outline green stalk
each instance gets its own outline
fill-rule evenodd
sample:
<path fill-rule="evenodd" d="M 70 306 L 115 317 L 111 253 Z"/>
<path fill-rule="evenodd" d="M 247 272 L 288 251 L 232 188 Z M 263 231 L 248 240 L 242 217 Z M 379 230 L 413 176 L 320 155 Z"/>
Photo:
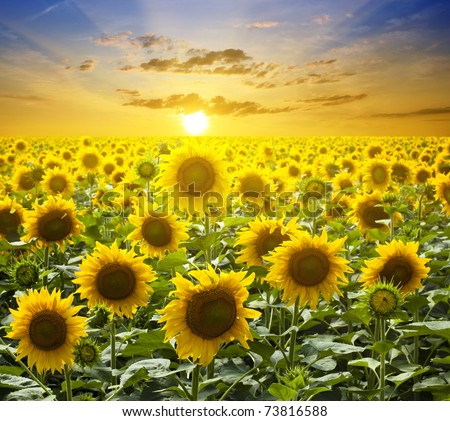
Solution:
<path fill-rule="evenodd" d="M 198 365 L 197 364 L 193 370 L 192 377 L 192 383 L 191 400 L 193 401 L 197 401 L 198 399 L 199 384 L 200 372 L 200 366 Z"/>
<path fill-rule="evenodd" d="M 116 329 L 115 318 L 113 318 L 110 328 L 110 339 L 111 345 L 110 343 L 111 351 L 111 362 L 112 378 L 112 382 L 111 380 L 112 385 L 116 385 L 117 383 L 117 379 L 115 375 L 114 376 L 114 372 L 116 369 L 116 348 L 115 343 Z"/>
<path fill-rule="evenodd" d="M 381 352 L 383 353 L 380 353 L 380 401 L 385 401 L 385 364 L 386 360 L 385 356 L 385 352 Z M 385 319 L 381 317 L 378 320 L 380 326 L 379 327 L 380 339 L 382 342 L 385 341 L 386 337 L 386 330 Z"/>
<path fill-rule="evenodd" d="M 211 264 L 212 258 L 211 260 L 212 254 L 212 252 L 211 247 L 213 246 L 210 246 L 205 249 L 205 263 L 207 264 Z M 209 235 L 210 233 L 210 220 L 209 216 L 205 214 L 204 220 L 205 236 Z"/>
<path fill-rule="evenodd" d="M 390 239 L 391 243 L 393 241 L 395 237 L 394 226 L 395 221 L 394 220 L 394 212 L 392 212 L 390 216 Z"/>
<path fill-rule="evenodd" d="M 17 360 L 17 358 L 15 354 L 10 350 L 8 345 L 4 342 L 2 338 L 0 336 L 0 343 L 6 347 L 6 350 L 10 356 L 11 357 L 25 370 L 32 380 L 33 379 L 49 396 L 53 396 L 53 392 L 48 387 L 44 385 L 42 381 L 36 376 L 34 374 L 21 360 Z"/>
<path fill-rule="evenodd" d="M 49 263 L 49 248 L 48 246 L 44 248 L 44 263 L 46 271 L 50 270 L 49 269 L 50 264 Z M 46 274 L 43 279 L 43 287 L 46 288 L 48 284 L 48 274 Z"/>
<path fill-rule="evenodd" d="M 233 389 L 236 385 L 240 383 L 245 377 L 253 373 L 258 367 L 259 366 L 254 366 L 253 368 L 246 372 L 229 387 L 220 398 L 219 401 L 223 401 Z"/>
<path fill-rule="evenodd" d="M 213 379 L 215 374 L 215 360 L 214 357 L 207 367 L 207 378 L 209 379 Z"/>
<path fill-rule="evenodd" d="M 73 400 L 72 393 L 71 372 L 71 369 L 66 365 L 64 365 L 64 370 L 66 386 L 66 395 L 67 401 L 71 401 Z"/>
<path fill-rule="evenodd" d="M 297 327 L 298 322 L 299 310 L 299 298 L 297 298 L 296 302 L 295 302 L 293 315 L 291 328 L 292 328 L 289 347 L 289 357 L 290 367 L 293 368 L 294 366 L 295 350 L 297 335 L 297 330 L 294 329 Z"/>

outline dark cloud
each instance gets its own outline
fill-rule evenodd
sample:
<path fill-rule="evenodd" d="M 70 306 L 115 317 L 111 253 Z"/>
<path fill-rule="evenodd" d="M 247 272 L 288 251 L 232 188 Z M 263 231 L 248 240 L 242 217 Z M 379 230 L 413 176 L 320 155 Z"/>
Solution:
<path fill-rule="evenodd" d="M 139 91 L 130 89 L 122 88 L 118 88 L 120 89 L 116 89 L 116 93 L 117 92 L 128 95 L 135 96 L 140 96 L 140 95 Z"/>
<path fill-rule="evenodd" d="M 284 83 L 286 84 L 283 85 L 288 86 L 297 85 L 305 83 L 308 79 L 303 77 L 299 77 Z"/>
<path fill-rule="evenodd" d="M 337 59 L 332 59 L 328 60 L 323 60 L 311 62 L 306 63 L 306 66 L 310 67 L 327 66 L 332 64 L 338 61 Z"/>
<path fill-rule="evenodd" d="M 450 107 L 439 107 L 437 108 L 430 108 L 422 109 L 414 111 L 397 113 L 385 113 L 375 114 L 370 117 L 394 118 L 399 118 L 419 116 L 424 116 L 437 115 L 446 114 L 450 113 Z"/>
<path fill-rule="evenodd" d="M 202 110 L 209 115 L 219 115 L 246 116 L 258 114 L 271 114 L 294 111 L 296 108 L 290 107 L 285 107 L 281 108 L 273 107 L 265 107 L 253 101 L 235 101 L 229 100 L 220 95 L 208 100 L 195 93 L 189 94 L 180 94 L 172 95 L 166 98 L 146 99 L 135 99 L 122 105 L 143 107 L 153 109 L 175 109 L 180 112 L 188 114 Z"/>
<path fill-rule="evenodd" d="M 251 61 L 252 57 L 248 56 L 243 50 L 237 49 L 228 49 L 217 51 L 191 49 L 186 52 L 190 57 L 183 61 L 176 57 L 168 58 L 154 58 L 140 65 L 141 69 L 148 71 L 182 73 L 215 74 L 226 75 L 250 75 L 259 78 L 264 77 L 279 67 L 272 63 L 256 63 Z"/>
<path fill-rule="evenodd" d="M 95 66 L 96 65 L 96 61 L 91 59 L 87 59 L 86 61 L 85 59 L 79 67 L 79 70 L 85 72 L 91 72 Z"/>
<path fill-rule="evenodd" d="M 367 97 L 365 93 L 357 95 L 342 95 L 324 96 L 307 99 L 298 101 L 308 104 L 315 104 L 323 106 L 332 106 L 339 105 L 356 101 L 361 100 Z"/>

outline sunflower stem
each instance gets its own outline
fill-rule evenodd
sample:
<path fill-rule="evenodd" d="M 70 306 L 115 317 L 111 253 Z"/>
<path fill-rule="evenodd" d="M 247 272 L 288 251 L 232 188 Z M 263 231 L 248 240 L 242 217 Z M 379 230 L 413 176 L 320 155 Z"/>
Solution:
<path fill-rule="evenodd" d="M 419 365 L 419 337 L 414 335 L 413 361 L 413 362 L 416 366 Z M 415 307 L 413 314 L 413 322 L 415 323 L 419 322 L 419 309 Z M 414 383 L 415 383 L 419 382 L 420 378 L 420 376 L 415 376 L 414 379 Z M 414 394 L 414 398 L 415 400 L 419 400 L 419 395 L 416 391 Z M 417 298 L 419 294 L 417 288 L 414 293 L 416 298 Z"/>
<path fill-rule="evenodd" d="M 205 252 L 205 260 L 206 266 L 209 264 L 211 264 L 212 249 L 212 245 L 207 247 L 206 248 L 204 252 Z M 211 226 L 210 225 L 210 220 L 209 216 L 205 214 L 204 220 L 205 236 L 208 236 L 210 233 Z"/>
<path fill-rule="evenodd" d="M 279 333 L 281 337 L 281 346 L 284 346 L 285 342 L 285 338 L 283 334 L 285 331 L 285 313 L 286 311 L 284 307 L 282 308 L 280 308 L 280 319 L 279 321 L 280 331 Z"/>
<path fill-rule="evenodd" d="M 215 375 L 215 360 L 214 357 L 207 367 L 207 379 L 213 379 Z"/>
<path fill-rule="evenodd" d="M 299 312 L 299 298 L 297 298 L 294 307 L 292 322 L 291 328 L 292 328 L 290 341 L 289 348 L 289 359 L 290 367 L 292 368 L 294 367 L 295 351 L 296 342 L 297 336 L 297 328 Z"/>
<path fill-rule="evenodd" d="M 259 366 L 254 366 L 253 368 L 248 371 L 247 371 L 228 388 L 220 398 L 219 401 L 223 401 L 233 389 L 236 385 L 240 383 L 243 379 L 254 372 L 258 367 Z"/>
<path fill-rule="evenodd" d="M 380 352 L 380 401 L 385 401 L 385 371 L 386 353 L 383 351 L 384 352 Z M 380 340 L 382 342 L 384 342 L 386 338 L 386 328 L 385 319 L 382 317 L 378 317 L 377 320 L 379 324 L 379 328 Z"/>
<path fill-rule="evenodd" d="M 391 243 L 393 241 L 395 237 L 394 222 L 394 214 L 395 213 L 391 212 L 390 219 L 390 239 Z"/>
<path fill-rule="evenodd" d="M 46 270 L 46 272 L 48 272 L 50 264 L 49 265 L 50 260 L 49 259 L 49 247 L 45 247 L 44 250 L 44 263 Z M 46 288 L 48 283 L 48 274 L 46 273 L 43 279 L 43 287 Z"/>
<path fill-rule="evenodd" d="M 192 383 L 191 400 L 193 401 L 197 401 L 198 399 L 199 384 L 200 374 L 200 366 L 198 365 L 197 364 L 193 370 L 192 377 Z"/>
<path fill-rule="evenodd" d="M 64 369 L 66 388 L 66 399 L 67 401 L 71 401 L 73 400 L 72 393 L 71 372 L 71 369 L 66 365 L 64 365 Z"/>
<path fill-rule="evenodd" d="M 19 364 L 27 373 L 30 377 L 32 379 L 50 396 L 54 395 L 53 394 L 52 391 L 48 387 L 44 385 L 42 381 L 36 376 L 34 374 L 21 360 L 17 360 L 17 358 L 15 354 L 3 340 L 0 336 L 0 343 L 6 347 L 5 349 L 12 358 L 19 363 Z"/>
<path fill-rule="evenodd" d="M 116 369 L 116 345 L 115 341 L 116 337 L 116 322 L 114 317 L 113 319 L 110 326 L 110 338 L 111 346 L 110 344 L 111 350 L 111 362 L 112 378 L 111 382 L 113 386 L 117 384 L 117 379 L 114 373 Z"/>

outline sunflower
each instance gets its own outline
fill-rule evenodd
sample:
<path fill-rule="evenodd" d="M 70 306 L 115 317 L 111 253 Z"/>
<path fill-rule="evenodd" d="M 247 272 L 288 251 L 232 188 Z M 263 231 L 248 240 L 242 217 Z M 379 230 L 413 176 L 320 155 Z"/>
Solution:
<path fill-rule="evenodd" d="M 285 241 L 292 239 L 298 233 L 300 229 L 297 224 L 297 218 L 293 218 L 286 224 L 284 224 L 284 218 L 275 220 L 266 219 L 264 216 L 260 216 L 248 224 L 249 226 L 241 229 L 237 234 L 236 246 L 240 245 L 244 247 L 238 254 L 241 255 L 236 259 L 236 263 L 244 263 L 250 266 L 264 266 L 263 258 L 270 252 Z"/>
<path fill-rule="evenodd" d="M 437 174 L 433 182 L 435 186 L 436 190 L 435 198 L 441 201 L 443 206 L 443 210 L 446 212 L 447 216 L 450 216 L 450 176 L 442 174 Z"/>
<path fill-rule="evenodd" d="M 120 250 L 115 242 L 109 247 L 96 242 L 96 248 L 92 255 L 88 255 L 82 262 L 80 266 L 80 272 L 76 272 L 77 279 L 72 282 L 79 285 L 78 291 L 82 299 L 87 298 L 89 307 L 99 304 L 104 304 L 119 316 L 123 315 L 132 318 L 138 306 L 147 305 L 149 294 L 154 290 L 147 284 L 157 278 L 151 268 L 144 263 L 145 257 L 137 257 L 133 251 Z"/>
<path fill-rule="evenodd" d="M 128 235 L 128 239 L 132 240 L 132 246 L 139 244 L 141 253 L 153 258 L 157 257 L 160 259 L 164 257 L 166 251 L 173 252 L 177 250 L 179 243 L 189 238 L 187 231 L 187 224 L 178 220 L 177 216 L 173 214 L 166 214 L 153 211 L 145 210 L 143 217 L 135 215 L 129 215 L 129 222 L 135 226 L 135 230 Z"/>
<path fill-rule="evenodd" d="M 377 282 L 390 282 L 403 293 L 412 292 L 416 289 L 421 288 L 421 280 L 425 278 L 430 270 L 424 265 L 431 260 L 424 258 L 420 258 L 417 254 L 419 243 L 415 242 L 404 243 L 394 239 L 391 243 L 383 245 L 378 245 L 377 252 L 380 257 L 364 262 L 366 267 L 361 268 L 363 273 L 360 282 L 364 284 L 364 288 L 369 288 Z"/>
<path fill-rule="evenodd" d="M 319 298 L 319 292 L 329 302 L 334 293 L 342 295 L 338 286 L 347 284 L 345 273 L 353 272 L 346 259 L 337 256 L 346 240 L 346 237 L 328 243 L 326 230 L 323 231 L 321 236 L 312 236 L 307 233 L 303 233 L 292 240 L 285 242 L 274 250 L 271 256 L 266 259 L 273 264 L 270 268 L 266 279 L 272 286 L 284 290 L 282 299 L 290 305 L 295 303 L 299 298 L 299 304 L 304 305 L 308 303 L 312 309 L 316 309 Z"/>
<path fill-rule="evenodd" d="M 53 243 L 58 244 L 63 251 L 65 242 L 71 243 L 70 236 L 79 236 L 84 226 L 77 218 L 78 213 L 75 209 L 75 205 L 72 199 L 68 200 L 63 199 L 61 195 L 56 196 L 49 196 L 47 200 L 43 205 L 39 205 L 37 201 L 33 204 L 33 211 L 26 211 L 24 224 L 25 234 L 22 238 L 23 241 L 28 242 L 34 238 L 38 238 L 37 246 L 48 246 Z"/>
<path fill-rule="evenodd" d="M 415 168 L 414 179 L 414 183 L 417 184 L 426 184 L 433 175 L 432 169 L 428 167 L 423 165 L 420 165 Z"/>
<path fill-rule="evenodd" d="M 228 192 L 228 185 L 227 172 L 225 162 L 219 149 L 212 146 L 189 144 L 181 148 L 172 151 L 170 155 L 164 155 L 164 161 L 161 165 L 161 175 L 157 182 L 157 186 L 169 191 L 172 195 L 172 197 L 181 210 L 186 210 L 191 214 L 196 212 L 203 214 L 206 209 L 206 202 L 210 195 L 216 195 L 224 202 L 225 196 Z"/>
<path fill-rule="evenodd" d="M 390 183 L 391 179 L 391 169 L 388 161 L 381 159 L 371 159 L 362 171 L 364 175 L 363 176 L 363 183 L 368 191 L 379 191 L 384 192 L 388 187 Z"/>
<path fill-rule="evenodd" d="M 350 188 L 354 187 L 354 183 L 352 175 L 346 172 L 344 172 L 337 174 L 332 180 L 332 187 L 334 191 L 336 194 L 340 192 L 344 191 L 345 195 L 349 193 L 347 189 L 352 189 Z"/>
<path fill-rule="evenodd" d="M 164 309 L 158 311 L 162 316 L 158 323 L 166 323 L 162 329 L 166 331 L 165 340 L 166 342 L 175 337 L 177 344 L 177 353 L 180 359 L 185 359 L 191 357 L 200 365 L 205 366 L 211 362 L 223 343 L 228 343 L 236 339 L 247 349 L 250 348 L 246 342 L 253 339 L 246 318 L 256 318 L 261 314 L 255 310 L 245 308 L 244 303 L 249 294 L 246 287 L 252 283 L 255 274 L 245 277 L 247 272 L 233 272 L 216 274 L 210 265 L 207 270 L 195 270 L 188 273 L 200 282 L 196 285 L 178 274 L 172 281 L 176 287 L 174 294 L 176 298 L 169 303 Z"/>
<path fill-rule="evenodd" d="M 385 231 L 389 229 L 387 225 L 377 221 L 387 220 L 391 219 L 382 206 L 382 197 L 380 192 L 377 191 L 373 193 L 361 195 L 353 200 L 353 208 L 350 214 L 357 223 L 359 229 L 372 229 L 376 228 Z M 398 221 L 402 217 L 397 212 L 394 217 L 394 221 Z"/>
<path fill-rule="evenodd" d="M 42 181 L 42 189 L 49 195 L 56 195 L 60 194 L 65 197 L 69 197 L 73 195 L 74 187 L 71 176 L 66 170 L 58 167 L 53 168 L 55 169 L 49 169 L 46 171 Z"/>
<path fill-rule="evenodd" d="M 18 230 L 24 220 L 24 210 L 22 206 L 13 199 L 5 195 L 5 198 L 0 201 L 0 240 L 14 241 L 19 239 Z"/>
<path fill-rule="evenodd" d="M 35 188 L 36 183 L 32 176 L 32 169 L 27 166 L 19 166 L 15 172 L 12 181 L 12 186 L 15 191 L 26 191 Z"/>
<path fill-rule="evenodd" d="M 411 170 L 410 165 L 407 161 L 403 160 L 399 160 L 399 161 L 393 163 L 391 167 L 392 172 L 391 174 L 392 180 L 398 183 L 403 184 L 408 184 L 411 182 L 412 174 Z"/>
<path fill-rule="evenodd" d="M 73 301 L 73 294 L 66 298 L 61 298 L 61 291 L 53 290 L 51 295 L 46 288 L 39 291 L 31 290 L 26 294 L 17 299 L 18 310 L 9 309 L 14 319 L 11 325 L 12 330 L 6 336 L 20 341 L 17 351 L 18 355 L 17 361 L 26 356 L 29 368 L 36 366 L 38 373 L 47 370 L 62 372 L 64 364 L 70 365 L 73 363 L 73 355 L 74 347 L 81 337 L 86 335 L 85 327 L 87 318 L 75 315 L 83 306 L 70 307 Z"/>
<path fill-rule="evenodd" d="M 97 149 L 92 147 L 83 150 L 79 155 L 79 161 L 81 165 L 82 169 L 88 172 L 97 172 L 101 165 L 102 158 Z"/>

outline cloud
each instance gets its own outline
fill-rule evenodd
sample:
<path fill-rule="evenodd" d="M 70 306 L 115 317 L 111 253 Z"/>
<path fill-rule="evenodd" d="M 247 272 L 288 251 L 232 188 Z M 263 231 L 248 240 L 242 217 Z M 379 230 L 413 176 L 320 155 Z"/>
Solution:
<path fill-rule="evenodd" d="M 177 57 L 167 58 L 153 58 L 147 62 L 141 63 L 140 68 L 145 71 L 181 73 L 190 73 L 222 75 L 249 75 L 260 78 L 265 76 L 279 67 L 278 65 L 271 63 L 260 63 L 252 62 L 252 57 L 246 54 L 243 50 L 230 48 L 218 51 L 191 49 L 187 51 L 187 58 L 183 61 Z"/>
<path fill-rule="evenodd" d="M 169 96 L 166 98 L 140 99 L 135 99 L 122 105 L 129 106 L 134 106 L 143 107 L 151 109 L 174 109 L 180 112 L 188 114 L 202 110 L 209 115 L 227 115 L 239 117 L 260 114 L 273 114 L 293 111 L 297 108 L 289 107 L 280 108 L 276 107 L 265 107 L 253 101 L 237 101 L 229 100 L 221 96 L 217 96 L 211 99 L 205 99 L 196 93 L 189 94 L 177 94 Z"/>
<path fill-rule="evenodd" d="M 33 95 L 13 94 L 0 94 L 0 99 L 14 100 L 23 101 L 31 101 L 35 102 L 36 101 L 43 101 L 46 99 L 45 98 L 38 96 Z"/>
<path fill-rule="evenodd" d="M 313 17 L 311 21 L 315 24 L 320 26 L 328 24 L 332 20 L 330 15 L 326 14 L 325 15 Z"/>
<path fill-rule="evenodd" d="M 287 86 L 292 86 L 301 84 L 305 83 L 308 79 L 304 77 L 298 77 L 296 78 L 286 82 L 285 83 L 284 85 Z"/>
<path fill-rule="evenodd" d="M 140 96 L 140 95 L 139 91 L 130 89 L 123 88 L 119 88 L 115 90 L 117 92 L 128 95 L 135 96 Z"/>
<path fill-rule="evenodd" d="M 129 39 L 132 34 L 131 30 L 126 32 L 121 32 L 116 34 L 108 35 L 104 35 L 99 37 L 95 37 L 92 39 L 94 43 L 98 45 L 109 46 L 124 46 L 124 44 L 128 43 Z"/>
<path fill-rule="evenodd" d="M 255 22 L 252 22 L 245 25 L 246 28 L 251 29 L 264 29 L 273 28 L 279 26 L 279 22 L 273 21 L 259 21 Z"/>
<path fill-rule="evenodd" d="M 158 36 L 152 33 L 147 33 L 143 35 L 135 37 L 132 37 L 133 32 L 129 31 L 108 35 L 104 35 L 92 38 L 92 40 L 95 44 L 103 46 L 113 46 L 121 48 L 128 48 L 131 46 L 141 49 L 157 49 L 166 51 L 174 49 L 177 46 L 184 47 L 186 43 L 182 41 L 178 41 L 164 36 Z"/>
<path fill-rule="evenodd" d="M 323 106 L 332 106 L 339 105 L 356 101 L 361 100 L 367 97 L 367 94 L 363 93 L 364 94 L 352 95 L 342 95 L 324 96 L 307 99 L 303 100 L 298 101 L 309 104 L 317 104 Z"/>
<path fill-rule="evenodd" d="M 323 60 L 311 62 L 306 63 L 306 66 L 310 67 L 327 66 L 332 64 L 338 61 L 337 59 L 332 59 L 328 60 Z"/>
<path fill-rule="evenodd" d="M 91 72 L 95 66 L 97 62 L 96 61 L 91 59 L 86 59 L 88 60 L 84 60 L 79 67 L 79 70 L 83 72 Z"/>
<path fill-rule="evenodd" d="M 371 117 L 394 118 L 401 118 L 419 116 L 428 116 L 433 115 L 450 114 L 450 106 L 448 107 L 427 108 L 414 111 L 407 112 L 393 113 L 381 113 L 372 115 Z"/>

